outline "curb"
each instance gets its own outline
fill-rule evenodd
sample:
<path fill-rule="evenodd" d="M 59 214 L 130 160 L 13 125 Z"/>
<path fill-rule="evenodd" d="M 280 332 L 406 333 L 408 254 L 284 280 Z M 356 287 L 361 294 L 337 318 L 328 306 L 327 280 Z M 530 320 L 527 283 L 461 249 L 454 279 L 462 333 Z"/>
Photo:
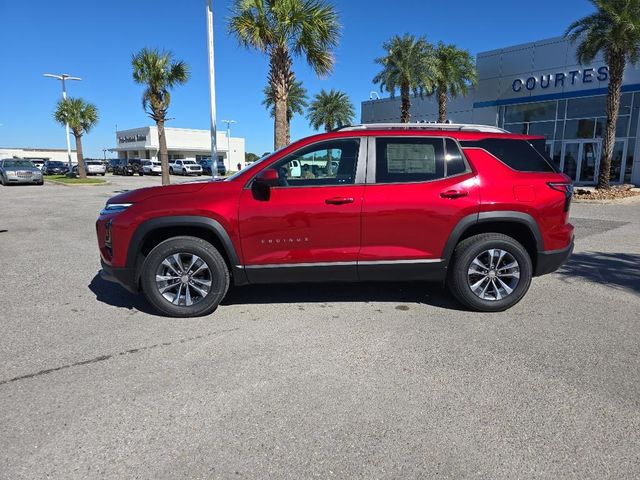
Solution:
<path fill-rule="evenodd" d="M 48 179 L 45 178 L 45 183 L 47 183 L 64 186 L 67 187 L 91 187 L 109 185 L 112 183 L 108 181 L 105 181 L 101 183 L 75 183 L 77 184 L 61 182 L 56 180 Z"/>

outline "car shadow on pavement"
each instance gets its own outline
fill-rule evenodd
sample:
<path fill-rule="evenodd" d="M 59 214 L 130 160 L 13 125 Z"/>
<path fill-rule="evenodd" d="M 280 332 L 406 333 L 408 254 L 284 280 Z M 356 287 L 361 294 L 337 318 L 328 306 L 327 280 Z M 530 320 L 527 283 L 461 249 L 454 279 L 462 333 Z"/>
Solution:
<path fill-rule="evenodd" d="M 346 302 L 377 302 L 415 303 L 439 307 L 454 310 L 464 310 L 445 289 L 436 284 L 429 284 L 417 282 L 405 283 L 388 283 L 369 282 L 365 283 L 315 283 L 254 285 L 230 288 L 221 305 L 261 304 L 280 303 L 288 304 Z"/>
<path fill-rule="evenodd" d="M 156 316 L 159 315 L 144 298 L 143 296 L 134 294 L 117 284 L 103 279 L 98 272 L 94 277 L 88 287 L 96 296 L 97 301 L 116 307 L 125 308 L 130 310 L 135 309 L 144 313 Z"/>
<path fill-rule="evenodd" d="M 640 293 L 640 256 L 639 254 L 591 252 L 574 253 L 566 264 L 557 271 L 564 278 L 581 278 L 618 289 L 631 291 L 636 294 Z"/>
<path fill-rule="evenodd" d="M 278 303 L 285 304 L 347 302 L 377 302 L 416 303 L 454 310 L 465 310 L 452 297 L 449 292 L 435 284 L 416 283 L 375 283 L 321 283 L 253 285 L 238 287 L 231 287 L 221 304 L 222 306 Z M 98 301 L 113 306 L 129 309 L 135 309 L 147 314 L 158 315 L 141 294 L 137 295 L 130 292 L 119 285 L 105 280 L 97 273 L 88 287 L 95 294 Z"/>

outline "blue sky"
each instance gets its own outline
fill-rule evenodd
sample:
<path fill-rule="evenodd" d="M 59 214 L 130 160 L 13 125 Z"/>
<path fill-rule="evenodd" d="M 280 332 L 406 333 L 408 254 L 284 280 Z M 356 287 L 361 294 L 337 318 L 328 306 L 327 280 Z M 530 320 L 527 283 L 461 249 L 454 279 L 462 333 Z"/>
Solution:
<path fill-rule="evenodd" d="M 82 97 L 96 104 L 100 113 L 100 124 L 83 139 L 87 156 L 102 156 L 102 149 L 114 146 L 115 128 L 133 128 L 153 123 L 141 108 L 141 87 L 132 81 L 130 59 L 132 53 L 146 46 L 170 50 L 191 66 L 191 81 L 173 91 L 169 126 L 209 129 L 209 119 L 205 10 L 205 0 L 170 1 L 166 0 L 54 1 L 46 0 L 24 1 L 0 0 L 0 43 L 2 67 L 0 78 L 0 147 L 65 147 L 64 129 L 53 122 L 52 113 L 60 94 L 60 82 L 42 77 L 44 72 L 67 73 L 82 77 L 82 81 L 69 83 L 69 95 Z M 318 79 L 302 60 L 297 59 L 294 65 L 295 73 L 312 95 L 322 89 L 336 88 L 347 92 L 355 106 L 359 121 L 361 101 L 367 99 L 371 90 L 379 90 L 371 81 L 378 69 L 372 60 L 382 54 L 381 44 L 394 34 L 410 33 L 427 36 L 427 40 L 453 43 L 473 53 L 560 35 L 570 22 L 591 12 L 592 8 L 587 0 L 541 0 L 525 3 L 510 0 L 438 2 L 427 0 L 334 0 L 343 27 L 334 72 L 329 78 Z M 235 119 L 232 134 L 246 137 L 247 150 L 260 154 L 273 149 L 273 123 L 261 102 L 267 74 L 267 61 L 261 54 L 241 48 L 225 29 L 231 0 L 214 0 L 218 119 Z M 292 139 L 313 133 L 303 117 L 295 117 L 292 126 Z"/>

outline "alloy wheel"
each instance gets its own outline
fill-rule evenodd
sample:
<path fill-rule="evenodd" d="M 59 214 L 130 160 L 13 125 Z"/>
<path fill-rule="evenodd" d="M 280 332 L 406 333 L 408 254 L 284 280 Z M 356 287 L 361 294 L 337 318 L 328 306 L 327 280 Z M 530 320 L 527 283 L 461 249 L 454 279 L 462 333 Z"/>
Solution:
<path fill-rule="evenodd" d="M 520 280 L 520 266 L 512 254 L 502 249 L 489 249 L 484 251 L 475 257 L 469 266 L 467 274 L 468 285 L 473 293 L 482 300 L 494 301 L 501 300 L 511 294 L 516 288 Z"/>
<path fill-rule="evenodd" d="M 157 268 L 155 280 L 157 290 L 168 302 L 178 306 L 192 306 L 200 302 L 209 294 L 212 283 L 212 275 L 211 270 L 205 261 L 200 257 L 192 253 L 180 252 L 166 257 Z"/>

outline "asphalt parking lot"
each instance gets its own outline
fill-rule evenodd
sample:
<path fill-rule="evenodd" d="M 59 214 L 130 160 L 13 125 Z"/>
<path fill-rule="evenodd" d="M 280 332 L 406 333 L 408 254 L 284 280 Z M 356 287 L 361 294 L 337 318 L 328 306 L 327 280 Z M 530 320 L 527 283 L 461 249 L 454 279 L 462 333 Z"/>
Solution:
<path fill-rule="evenodd" d="M 0 187 L 0 479 L 147 478 L 483 478 L 487 479 L 538 478 L 640 478 L 640 202 L 611 205 L 573 204 L 572 215 L 577 231 L 576 251 L 570 263 L 557 273 L 535 280 L 526 298 L 511 310 L 496 315 L 464 312 L 443 290 L 419 284 L 326 285 L 280 285 L 234 289 L 214 315 L 193 320 L 158 317 L 142 299 L 100 279 L 94 225 L 96 214 L 110 196 L 125 189 L 160 183 L 157 177 L 106 177 L 113 183 L 96 187 Z"/>

